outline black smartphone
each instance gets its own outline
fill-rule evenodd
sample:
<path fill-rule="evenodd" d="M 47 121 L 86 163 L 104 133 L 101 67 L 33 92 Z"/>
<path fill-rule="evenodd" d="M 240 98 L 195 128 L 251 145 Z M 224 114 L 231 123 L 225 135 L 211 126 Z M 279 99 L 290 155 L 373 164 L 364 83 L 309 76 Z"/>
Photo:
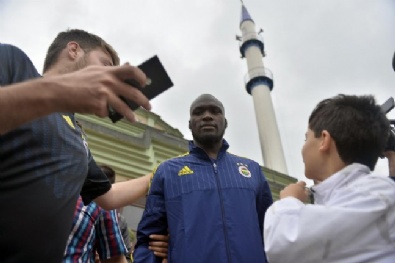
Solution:
<path fill-rule="evenodd" d="M 125 82 L 131 85 L 131 88 L 137 88 L 150 100 L 154 98 L 161 93 L 172 87 L 173 83 L 167 73 L 163 65 L 159 59 L 157 55 L 155 55 L 138 66 L 147 76 L 147 82 L 144 88 L 141 87 L 138 82 L 133 79 L 124 80 Z M 114 110 L 110 110 L 109 114 L 109 118 L 115 123 L 124 117 Z M 119 97 L 128 105 L 131 110 L 135 110 L 141 106 L 132 101 L 121 96 Z"/>

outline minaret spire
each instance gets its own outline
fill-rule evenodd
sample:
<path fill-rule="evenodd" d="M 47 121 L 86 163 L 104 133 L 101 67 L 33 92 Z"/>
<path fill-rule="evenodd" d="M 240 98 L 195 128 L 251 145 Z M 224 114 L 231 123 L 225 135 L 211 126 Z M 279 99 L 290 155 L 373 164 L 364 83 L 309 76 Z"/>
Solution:
<path fill-rule="evenodd" d="M 245 6 L 242 0 L 241 1 L 242 6 L 240 27 L 242 35 L 235 38 L 240 41 L 240 49 L 241 57 L 246 59 L 248 68 L 248 72 L 245 77 L 246 87 L 247 92 L 253 97 L 255 112 L 261 146 L 264 165 L 269 168 L 284 174 L 288 174 L 280 137 L 270 93 L 273 88 L 273 79 L 271 71 L 264 67 L 262 59 L 265 55 L 263 38 L 260 34 L 262 29 L 258 34 L 255 29 L 255 24 Z"/>
<path fill-rule="evenodd" d="M 249 21 L 254 22 L 251 17 L 242 0 L 241 0 L 242 6 L 241 18 L 240 25 L 245 21 Z"/>

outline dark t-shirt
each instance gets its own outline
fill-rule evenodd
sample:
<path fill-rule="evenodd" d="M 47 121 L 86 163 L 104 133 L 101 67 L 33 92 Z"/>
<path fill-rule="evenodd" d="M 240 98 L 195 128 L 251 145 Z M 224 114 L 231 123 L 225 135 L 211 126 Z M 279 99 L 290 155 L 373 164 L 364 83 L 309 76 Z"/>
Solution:
<path fill-rule="evenodd" d="M 75 123 L 74 115 L 70 113 L 54 113 L 23 125 L 12 131 L 0 136 L 0 262 L 61 262 L 72 222 L 76 201 L 80 193 L 85 197 L 85 201 L 89 201 L 109 190 L 111 186 L 106 177 L 95 164 L 83 139 L 80 128 Z M 0 44 L 0 86 L 40 77 L 29 58 L 19 49 L 13 46 Z M 83 181 L 88 181 L 82 190 Z"/>

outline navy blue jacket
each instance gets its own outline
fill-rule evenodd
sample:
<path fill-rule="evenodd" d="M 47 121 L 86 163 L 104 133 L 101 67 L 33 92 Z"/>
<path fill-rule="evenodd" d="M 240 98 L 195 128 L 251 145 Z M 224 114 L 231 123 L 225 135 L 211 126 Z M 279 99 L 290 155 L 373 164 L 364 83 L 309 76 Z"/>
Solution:
<path fill-rule="evenodd" d="M 272 196 L 266 180 L 258 163 L 251 160 L 227 153 L 228 145 L 225 140 L 217 160 L 212 160 L 204 151 L 190 142 L 190 152 L 185 155 L 171 159 L 160 164 L 154 174 L 144 213 L 137 231 L 137 242 L 134 254 L 134 262 L 162 262 L 148 248 L 149 234 L 167 233 L 168 228 L 170 235 L 170 246 L 168 258 L 170 263 L 213 262 L 235 262 L 239 263 L 266 262 L 262 233 L 265 210 L 272 204 Z"/>

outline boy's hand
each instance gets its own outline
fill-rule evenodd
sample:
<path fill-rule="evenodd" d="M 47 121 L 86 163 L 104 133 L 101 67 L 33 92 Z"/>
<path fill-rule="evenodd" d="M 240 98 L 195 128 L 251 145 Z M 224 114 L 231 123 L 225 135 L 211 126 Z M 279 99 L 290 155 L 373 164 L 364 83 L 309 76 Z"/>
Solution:
<path fill-rule="evenodd" d="M 309 191 L 306 187 L 306 183 L 302 181 L 299 182 L 295 184 L 291 184 L 286 187 L 281 191 L 280 192 L 280 199 L 282 199 L 288 197 L 292 197 L 296 198 L 305 203 L 308 200 L 309 196 Z"/>

